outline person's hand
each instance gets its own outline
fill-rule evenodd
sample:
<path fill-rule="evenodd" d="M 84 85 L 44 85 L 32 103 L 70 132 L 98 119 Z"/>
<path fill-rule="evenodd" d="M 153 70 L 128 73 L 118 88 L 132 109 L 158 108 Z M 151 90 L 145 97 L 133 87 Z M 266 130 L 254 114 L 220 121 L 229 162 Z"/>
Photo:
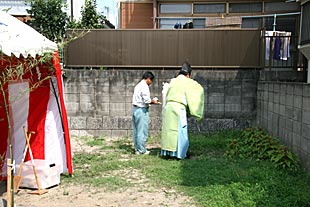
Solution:
<path fill-rule="evenodd" d="M 155 97 L 152 99 L 152 103 L 155 104 L 160 104 L 160 102 L 159 102 L 157 97 Z"/>

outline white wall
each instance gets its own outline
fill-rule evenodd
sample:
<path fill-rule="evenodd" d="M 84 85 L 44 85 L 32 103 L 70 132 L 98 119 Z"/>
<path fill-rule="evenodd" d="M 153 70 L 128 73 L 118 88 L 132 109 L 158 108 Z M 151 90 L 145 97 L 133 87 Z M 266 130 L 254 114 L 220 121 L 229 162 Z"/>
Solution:
<path fill-rule="evenodd" d="M 67 2 L 67 13 L 70 18 L 71 16 L 72 9 L 71 6 L 71 1 L 73 2 L 73 17 L 75 20 L 79 20 L 81 17 L 81 9 L 83 5 L 84 7 L 85 1 L 85 0 L 66 0 Z"/>

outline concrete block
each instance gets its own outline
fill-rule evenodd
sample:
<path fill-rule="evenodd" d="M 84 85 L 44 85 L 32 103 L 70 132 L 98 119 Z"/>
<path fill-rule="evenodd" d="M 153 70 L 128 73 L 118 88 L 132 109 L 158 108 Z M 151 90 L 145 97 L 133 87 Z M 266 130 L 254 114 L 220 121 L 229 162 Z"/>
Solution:
<path fill-rule="evenodd" d="M 210 95 L 217 95 L 224 94 L 225 92 L 225 90 L 224 85 L 221 85 L 217 86 L 209 86 L 208 89 L 207 94 Z"/>
<path fill-rule="evenodd" d="M 110 102 L 117 103 L 123 103 L 125 100 L 126 96 L 118 95 L 110 94 Z"/>
<path fill-rule="evenodd" d="M 108 116 L 106 117 L 102 117 L 103 123 L 102 121 L 103 125 L 103 129 L 108 129 L 113 130 L 118 129 L 118 121 L 119 121 L 118 117 L 114 117 Z"/>
<path fill-rule="evenodd" d="M 95 90 L 95 87 L 93 86 L 85 85 L 81 85 L 79 91 L 80 93 L 89 94 L 94 94 Z"/>
<path fill-rule="evenodd" d="M 290 94 L 286 94 L 286 100 L 285 104 L 288 106 L 293 107 L 294 103 L 294 95 Z"/>
<path fill-rule="evenodd" d="M 80 103 L 76 102 L 66 102 L 66 107 L 67 111 L 76 112 L 78 112 L 80 109 Z"/>
<path fill-rule="evenodd" d="M 118 138 L 127 137 L 128 135 L 128 130 L 111 130 L 111 137 L 114 138 Z"/>
<path fill-rule="evenodd" d="M 302 96 L 303 92 L 303 84 L 294 83 L 294 89 L 293 94 L 296 96 Z"/>
<path fill-rule="evenodd" d="M 302 120 L 302 110 L 297 108 L 293 108 L 293 119 L 301 122 Z"/>
<path fill-rule="evenodd" d="M 293 133 L 293 143 L 292 141 L 293 148 L 296 148 L 297 150 L 300 149 L 301 145 L 301 137 L 299 133 Z"/>
<path fill-rule="evenodd" d="M 280 104 L 281 104 L 285 105 L 286 103 L 286 94 L 284 94 L 280 92 L 280 101 L 279 99 Z"/>
<path fill-rule="evenodd" d="M 156 130 L 160 131 L 161 129 L 162 124 L 161 120 L 162 121 L 160 117 L 158 118 L 152 118 L 150 119 L 149 128 L 151 130 Z"/>
<path fill-rule="evenodd" d="M 257 85 L 257 90 L 259 91 L 263 90 L 263 83 L 262 82 L 258 82 Z"/>
<path fill-rule="evenodd" d="M 276 103 L 274 104 L 273 105 L 273 111 L 274 113 L 279 115 L 280 113 L 280 104 Z"/>
<path fill-rule="evenodd" d="M 93 103 L 82 102 L 81 104 L 80 102 L 80 110 L 81 114 L 93 114 L 93 112 L 95 108 L 95 104 Z"/>
<path fill-rule="evenodd" d="M 287 86 L 286 83 L 281 83 L 280 88 L 280 94 L 284 95 L 285 93 L 286 95 L 286 90 Z"/>
<path fill-rule="evenodd" d="M 228 95 L 230 96 L 225 96 L 225 105 L 230 104 L 241 104 L 241 97 L 240 95 L 236 96 Z"/>
<path fill-rule="evenodd" d="M 80 94 L 80 99 L 81 103 L 85 102 L 90 103 L 88 102 L 95 103 L 95 99 L 94 94 Z"/>
<path fill-rule="evenodd" d="M 223 111 L 209 111 L 211 112 L 206 112 L 204 115 L 205 118 L 215 118 L 220 119 L 225 117 L 225 112 Z"/>
<path fill-rule="evenodd" d="M 206 74 L 206 78 L 210 80 L 225 80 L 226 77 L 225 72 L 221 71 L 213 71 L 211 72 Z"/>
<path fill-rule="evenodd" d="M 285 111 L 285 117 L 291 119 L 293 119 L 294 115 L 293 111 L 293 107 L 286 106 Z"/>
<path fill-rule="evenodd" d="M 213 112 L 224 111 L 225 104 L 224 106 L 224 104 L 207 104 L 207 111 L 209 112 Z"/>
<path fill-rule="evenodd" d="M 279 93 L 280 91 L 280 84 L 278 83 L 274 83 L 273 90 L 274 92 Z"/>
<path fill-rule="evenodd" d="M 118 116 L 125 116 L 126 114 L 126 110 L 120 111 L 114 111 L 110 110 L 110 114 L 109 115 L 113 117 Z"/>
<path fill-rule="evenodd" d="M 123 130 L 128 130 L 132 129 L 132 118 L 130 117 L 118 117 L 118 129 Z"/>
<path fill-rule="evenodd" d="M 263 105 L 261 106 L 263 106 L 263 110 L 267 112 L 268 110 L 268 101 L 264 100 L 266 101 L 263 101 Z"/>
<path fill-rule="evenodd" d="M 126 95 L 126 81 L 127 80 L 118 78 L 112 77 L 110 77 L 109 83 L 110 83 L 109 87 L 110 94 L 119 95 Z"/>
<path fill-rule="evenodd" d="M 269 92 L 273 92 L 273 89 L 274 85 L 271 81 L 269 84 L 268 82 L 268 90 Z"/>
<path fill-rule="evenodd" d="M 109 103 L 110 101 L 110 96 L 109 95 L 97 94 L 96 93 L 96 98 L 95 96 L 97 104 L 104 103 Z"/>
<path fill-rule="evenodd" d="M 301 148 L 303 152 L 308 152 L 308 148 L 310 150 L 308 147 L 308 145 L 309 141 L 307 137 L 303 136 L 301 138 Z"/>
<path fill-rule="evenodd" d="M 285 115 L 286 117 L 286 106 L 281 104 L 280 105 L 280 109 L 279 114 L 284 117 Z"/>
<path fill-rule="evenodd" d="M 308 84 L 304 84 L 302 88 L 302 95 L 305 97 L 310 97 L 310 85 Z"/>
<path fill-rule="evenodd" d="M 102 126 L 103 128 L 102 118 L 89 117 L 88 116 L 86 120 L 87 122 L 87 126 L 86 124 L 87 129 L 91 129 L 90 130 L 94 129 L 98 130 L 103 129 Z"/>
<path fill-rule="evenodd" d="M 268 101 L 269 97 L 269 95 L 268 91 L 263 91 L 263 100 Z"/>
<path fill-rule="evenodd" d="M 241 104 L 225 104 L 225 113 L 228 112 L 240 112 L 241 110 Z"/>
<path fill-rule="evenodd" d="M 276 92 L 272 95 L 274 95 L 273 98 L 273 102 L 276 104 L 280 103 L 280 96 L 278 92 Z"/>
<path fill-rule="evenodd" d="M 307 124 L 310 125 L 310 109 L 309 111 L 307 110 L 302 110 L 302 122 L 303 124 Z"/>
<path fill-rule="evenodd" d="M 308 138 L 310 142 L 310 125 L 302 123 L 302 135 L 301 133 L 302 136 L 307 138 L 307 140 Z"/>
<path fill-rule="evenodd" d="M 225 95 L 232 96 L 240 96 L 241 94 L 241 87 L 240 85 L 236 86 L 228 85 L 229 86 L 225 86 Z"/>
<path fill-rule="evenodd" d="M 299 135 L 301 134 L 301 127 L 302 125 L 300 121 L 295 121 L 294 119 L 293 124 L 293 132 Z"/>
<path fill-rule="evenodd" d="M 126 108 L 125 109 L 125 105 L 124 101 L 123 103 L 116 103 L 110 102 L 110 103 L 109 107 L 111 112 L 114 111 L 112 112 L 120 111 L 124 112 Z"/>
<path fill-rule="evenodd" d="M 274 99 L 274 92 L 269 91 L 268 94 L 268 101 L 273 103 Z"/>
<path fill-rule="evenodd" d="M 224 103 L 224 95 L 209 95 L 206 101 L 207 101 L 208 104 L 220 104 Z"/>
<path fill-rule="evenodd" d="M 293 131 L 293 120 L 291 119 L 286 118 L 285 121 L 285 126 L 287 133 L 289 131 Z"/>
<path fill-rule="evenodd" d="M 273 106 L 275 105 L 271 102 L 268 102 L 268 111 L 271 112 L 273 111 Z"/>
<path fill-rule="evenodd" d="M 294 94 L 294 85 L 296 84 L 287 84 L 286 89 L 286 93 L 292 95 Z"/>
<path fill-rule="evenodd" d="M 226 80 L 232 81 L 233 80 L 237 80 L 241 78 L 238 73 L 238 70 L 232 71 L 234 70 L 230 71 L 225 71 L 226 78 L 225 76 Z"/>
<path fill-rule="evenodd" d="M 99 94 L 97 95 L 101 95 L 108 96 L 110 94 L 109 91 L 109 85 L 105 86 L 103 86 L 97 85 L 95 89 L 96 95 Z"/>
<path fill-rule="evenodd" d="M 65 96 L 65 100 L 67 100 L 69 102 L 73 102 L 78 103 L 80 100 L 80 95 L 76 93 L 66 93 Z"/>
<path fill-rule="evenodd" d="M 303 96 L 302 101 L 302 108 L 307 109 L 307 107 L 310 111 L 310 95 L 309 97 Z"/>
<path fill-rule="evenodd" d="M 86 129 L 86 122 L 87 124 L 86 118 L 88 117 L 83 117 L 79 116 L 81 117 L 70 117 L 70 122 L 69 126 L 70 130 L 73 130 Z"/>
<path fill-rule="evenodd" d="M 64 88 L 64 92 L 66 93 L 77 94 L 80 92 L 80 87 L 78 83 L 72 83 L 74 84 L 69 83 L 71 84 L 66 84 Z"/>
<path fill-rule="evenodd" d="M 283 116 L 279 116 L 279 129 L 283 130 L 284 128 L 285 130 L 286 126 L 285 123 L 286 125 L 286 120 Z"/>
<path fill-rule="evenodd" d="M 97 111 L 105 112 L 109 112 L 110 110 L 110 104 L 108 103 L 97 103 Z"/>
<path fill-rule="evenodd" d="M 302 107 L 302 96 L 296 95 L 294 95 L 293 105 L 296 109 L 297 108 L 301 109 Z"/>

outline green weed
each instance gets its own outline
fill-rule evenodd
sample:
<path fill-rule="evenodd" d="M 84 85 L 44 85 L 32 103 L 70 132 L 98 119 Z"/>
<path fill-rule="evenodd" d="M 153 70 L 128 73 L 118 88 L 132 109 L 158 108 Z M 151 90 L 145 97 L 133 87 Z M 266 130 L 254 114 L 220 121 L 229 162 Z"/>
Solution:
<path fill-rule="evenodd" d="M 73 157 L 75 169 L 74 176 L 71 178 L 63 176 L 63 180 L 67 182 L 73 182 L 82 183 L 107 189 L 114 190 L 125 188 L 134 185 L 125 172 L 130 172 L 137 171 L 147 177 L 149 183 L 154 186 L 163 187 L 167 189 L 174 189 L 191 197 L 196 201 L 197 206 L 214 207 L 274 207 L 278 206 L 285 207 L 305 207 L 310 206 L 310 176 L 297 167 L 294 171 L 281 168 L 280 170 L 275 167 L 275 162 L 269 159 L 262 159 L 258 162 L 254 159 L 245 157 L 241 158 L 237 156 L 228 157 L 224 154 L 233 148 L 227 148 L 233 141 L 245 136 L 248 131 L 224 131 L 222 132 L 207 134 L 190 134 L 190 152 L 192 156 L 188 159 L 180 160 L 164 159 L 159 156 L 160 149 L 151 149 L 151 155 L 147 156 L 138 156 L 133 154 L 132 139 L 128 137 L 114 142 L 112 147 L 103 153 L 97 154 L 78 154 Z M 160 137 L 150 137 L 152 143 L 160 142 Z M 254 132 L 255 135 L 261 132 Z"/>

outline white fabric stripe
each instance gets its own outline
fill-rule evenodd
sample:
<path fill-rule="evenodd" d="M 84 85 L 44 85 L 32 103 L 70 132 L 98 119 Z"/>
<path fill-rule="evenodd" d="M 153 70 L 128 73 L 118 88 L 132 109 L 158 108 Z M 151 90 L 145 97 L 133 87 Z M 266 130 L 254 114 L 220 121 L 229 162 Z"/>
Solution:
<path fill-rule="evenodd" d="M 46 117 L 45 126 L 45 156 L 46 164 L 50 165 L 55 163 L 59 168 L 61 173 L 67 171 L 66 158 L 66 151 L 65 147 L 63 131 L 62 127 L 61 118 L 58 107 L 54 92 L 52 86 L 50 86 L 50 95 Z M 56 93 L 57 98 L 58 96 L 57 80 L 54 76 L 52 79 Z"/>
<path fill-rule="evenodd" d="M 27 80 L 23 82 L 10 82 L 8 86 L 9 97 L 11 110 L 10 113 L 12 126 L 12 133 L 13 141 L 12 145 L 13 151 L 13 160 L 15 160 L 15 163 L 18 164 L 21 162 L 26 142 L 23 127 L 24 125 L 27 129 L 27 121 L 29 109 L 29 84 Z M 9 145 L 9 136 L 8 138 L 8 144 L 7 149 L 6 158 L 9 158 L 10 154 Z M 6 161 L 2 171 L 6 176 Z"/>

